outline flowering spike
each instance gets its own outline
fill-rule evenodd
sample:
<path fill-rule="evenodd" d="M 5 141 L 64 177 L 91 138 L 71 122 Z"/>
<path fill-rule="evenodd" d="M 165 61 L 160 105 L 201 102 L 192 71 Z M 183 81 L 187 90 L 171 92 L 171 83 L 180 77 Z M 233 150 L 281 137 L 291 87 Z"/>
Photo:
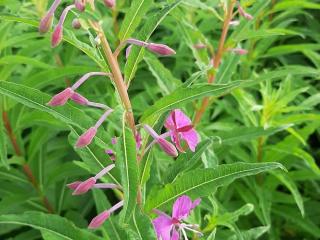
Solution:
<path fill-rule="evenodd" d="M 116 2 L 116 0 L 104 0 L 105 5 L 110 8 L 113 8 L 115 6 Z"/>
<path fill-rule="evenodd" d="M 93 187 L 96 182 L 96 178 L 92 177 L 90 178 L 78 185 L 74 192 L 73 191 L 72 195 L 80 195 L 86 193 L 88 191 Z"/>
<path fill-rule="evenodd" d="M 52 99 L 46 104 L 49 106 L 59 106 L 63 105 L 67 102 L 69 98 L 71 98 L 74 93 L 74 91 L 70 88 L 66 88 L 65 90 L 59 93 L 52 97 Z"/>
<path fill-rule="evenodd" d="M 90 229 L 95 229 L 99 227 L 109 218 L 112 213 L 118 209 L 123 206 L 124 201 L 121 201 L 108 210 L 106 210 L 101 213 L 94 218 L 93 218 L 88 227 Z"/>
<path fill-rule="evenodd" d="M 54 13 L 61 2 L 61 0 L 55 0 L 48 11 L 47 12 L 45 16 L 41 19 L 39 26 L 39 32 L 42 34 L 48 32 L 52 24 L 52 20 L 53 20 Z"/>
<path fill-rule="evenodd" d="M 79 11 L 83 12 L 85 9 L 85 0 L 75 0 L 74 2 L 75 6 Z"/>
<path fill-rule="evenodd" d="M 76 19 L 73 19 L 72 23 L 72 27 L 75 29 L 80 29 L 81 28 L 81 24 L 79 19 L 78 18 L 74 18 Z"/>
<path fill-rule="evenodd" d="M 80 136 L 76 144 L 77 149 L 78 148 L 81 148 L 86 146 L 90 144 L 95 136 L 97 132 L 97 128 L 93 127 L 92 127 L 88 129 L 85 133 Z"/>
<path fill-rule="evenodd" d="M 78 104 L 83 105 L 88 105 L 89 101 L 83 96 L 80 94 L 75 92 L 71 97 L 71 100 Z"/>
<path fill-rule="evenodd" d="M 69 5 L 71 6 L 67 6 L 63 11 L 62 15 L 61 15 L 58 23 L 57 26 L 56 26 L 52 36 L 52 42 L 51 44 L 53 48 L 59 45 L 62 40 L 63 36 L 63 25 L 65 20 L 68 13 L 71 9 L 75 8 L 75 5 Z"/>
<path fill-rule="evenodd" d="M 159 44 L 152 43 L 148 44 L 147 48 L 151 51 L 164 56 L 168 56 L 176 54 L 176 52 L 172 49 L 166 45 L 162 44 Z"/>

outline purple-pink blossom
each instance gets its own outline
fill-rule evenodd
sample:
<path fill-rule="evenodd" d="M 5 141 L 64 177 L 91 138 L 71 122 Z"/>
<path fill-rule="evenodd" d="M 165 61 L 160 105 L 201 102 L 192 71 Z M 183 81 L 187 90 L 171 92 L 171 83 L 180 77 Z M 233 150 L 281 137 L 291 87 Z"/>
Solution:
<path fill-rule="evenodd" d="M 172 215 L 170 216 L 158 210 L 154 210 L 159 216 L 152 221 L 155 229 L 158 240 L 178 240 L 182 234 L 186 240 L 187 238 L 186 230 L 191 231 L 200 235 L 202 235 L 200 231 L 197 230 L 198 226 L 191 224 L 187 224 L 183 222 L 190 214 L 193 209 L 200 204 L 201 200 L 200 197 L 193 202 L 188 196 L 184 195 L 176 200 L 173 206 L 172 211 Z"/>
<path fill-rule="evenodd" d="M 180 109 L 176 109 L 171 112 L 165 123 L 165 127 L 168 129 L 171 136 L 172 142 L 174 142 L 177 148 L 180 152 L 185 152 L 185 151 L 181 143 L 183 141 L 185 141 L 190 149 L 190 150 L 194 152 L 196 147 L 197 146 L 199 142 L 198 135 L 192 124 L 192 122 L 189 117 L 186 116 Z"/>

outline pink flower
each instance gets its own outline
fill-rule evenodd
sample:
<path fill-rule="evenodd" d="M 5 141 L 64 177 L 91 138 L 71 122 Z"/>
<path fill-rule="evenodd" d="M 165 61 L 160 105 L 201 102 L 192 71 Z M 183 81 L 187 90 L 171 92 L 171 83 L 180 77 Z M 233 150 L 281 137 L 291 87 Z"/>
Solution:
<path fill-rule="evenodd" d="M 46 104 L 49 106 L 59 106 L 63 105 L 67 102 L 69 98 L 71 98 L 74 93 L 74 91 L 70 88 L 66 88 L 66 89 L 59 93 L 53 96 L 51 100 Z"/>
<path fill-rule="evenodd" d="M 116 2 L 116 0 L 104 0 L 105 5 L 110 8 L 113 8 L 115 6 Z"/>
<path fill-rule="evenodd" d="M 176 52 L 172 49 L 166 45 L 162 44 L 159 44 L 151 43 L 147 45 L 147 48 L 151 51 L 164 56 L 168 56 L 176 54 Z"/>
<path fill-rule="evenodd" d="M 196 206 L 200 204 L 201 199 L 197 199 L 193 202 L 188 196 L 184 195 L 176 200 L 173 206 L 172 215 L 171 217 L 164 213 L 158 210 L 153 211 L 160 216 L 153 220 L 153 224 L 158 238 L 160 240 L 179 240 L 181 232 L 187 240 L 187 236 L 185 230 L 189 230 L 198 234 L 202 235 L 196 228 L 198 227 L 195 225 L 183 223 L 183 221 L 189 216 L 191 212 Z"/>
<path fill-rule="evenodd" d="M 178 155 L 178 153 L 174 145 L 169 142 L 160 136 L 148 125 L 144 125 L 144 129 L 154 138 L 156 143 L 158 143 L 160 147 L 164 152 L 170 156 L 175 157 L 179 156 Z"/>
<path fill-rule="evenodd" d="M 191 121 L 180 109 L 176 109 L 171 112 L 165 123 L 165 127 L 170 130 L 171 139 L 175 144 L 177 148 L 180 152 L 185 152 L 181 145 L 181 140 L 184 140 L 187 144 L 189 146 L 190 150 L 194 152 L 196 147 L 198 144 L 198 137 L 197 133 L 193 127 Z"/>
<path fill-rule="evenodd" d="M 93 218 L 88 227 L 90 229 L 95 229 L 99 227 L 109 218 L 112 213 L 118 209 L 123 206 L 124 202 L 125 201 L 121 201 L 115 205 L 108 210 L 106 210 L 101 213 L 94 218 Z"/>
<path fill-rule="evenodd" d="M 78 181 L 67 184 L 67 187 L 73 190 L 74 190 L 72 194 L 73 195 L 80 195 L 85 193 L 89 191 L 90 189 L 95 188 L 105 189 L 110 188 L 119 188 L 119 186 L 115 184 L 106 183 L 98 184 L 96 182 L 116 166 L 114 164 L 110 164 L 112 165 L 109 165 L 100 171 L 96 176 L 88 178 L 88 179 L 82 182 L 83 181 Z"/>

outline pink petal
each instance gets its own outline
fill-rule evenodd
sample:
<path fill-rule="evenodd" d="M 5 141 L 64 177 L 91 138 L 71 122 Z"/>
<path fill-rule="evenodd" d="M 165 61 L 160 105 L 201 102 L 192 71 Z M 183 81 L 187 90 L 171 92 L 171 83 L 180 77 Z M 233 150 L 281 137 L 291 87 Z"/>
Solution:
<path fill-rule="evenodd" d="M 180 236 L 178 231 L 174 228 L 172 230 L 172 235 L 171 240 L 179 240 Z"/>
<path fill-rule="evenodd" d="M 93 177 L 90 178 L 80 184 L 79 185 L 72 194 L 73 195 L 78 195 L 83 194 L 90 190 L 94 185 L 96 183 L 96 179 Z"/>
<path fill-rule="evenodd" d="M 75 182 L 74 182 L 67 184 L 67 187 L 71 189 L 71 190 L 75 190 L 82 182 L 83 181 L 77 181 Z"/>
<path fill-rule="evenodd" d="M 171 218 L 163 215 L 161 215 L 152 221 L 155 229 L 156 235 L 157 233 L 157 238 L 160 240 L 160 239 L 165 240 L 171 240 L 171 238 L 170 234 L 173 227 L 172 221 Z"/>
<path fill-rule="evenodd" d="M 191 211 L 194 207 L 194 205 L 192 201 L 188 196 L 184 195 L 183 195 L 176 200 L 173 206 L 173 210 L 172 217 L 178 219 L 178 220 L 182 220 L 188 217 L 189 216 Z"/>
<path fill-rule="evenodd" d="M 186 141 L 189 147 L 192 152 L 195 152 L 195 149 L 199 142 L 198 136 L 196 131 L 193 129 L 189 130 L 190 131 L 180 133 L 183 140 L 184 139 Z"/>
<path fill-rule="evenodd" d="M 176 109 L 175 111 L 174 109 L 175 115 L 177 128 L 180 128 L 185 126 L 192 125 L 192 122 L 189 117 L 184 114 L 180 109 Z"/>
<path fill-rule="evenodd" d="M 105 221 L 109 218 L 110 214 L 108 210 L 107 210 L 105 211 L 104 211 L 98 215 L 94 218 L 93 218 L 88 227 L 88 228 L 93 229 L 100 227 Z"/>
<path fill-rule="evenodd" d="M 74 93 L 74 91 L 70 88 L 66 88 L 66 89 L 59 93 L 53 96 L 51 100 L 46 104 L 49 106 L 60 106 L 65 104 L 68 100 Z"/>
<path fill-rule="evenodd" d="M 80 136 L 76 144 L 77 149 L 78 148 L 81 148 L 86 146 L 90 144 L 95 136 L 97 132 L 97 129 L 94 127 L 92 127 L 88 129 L 85 133 Z"/>

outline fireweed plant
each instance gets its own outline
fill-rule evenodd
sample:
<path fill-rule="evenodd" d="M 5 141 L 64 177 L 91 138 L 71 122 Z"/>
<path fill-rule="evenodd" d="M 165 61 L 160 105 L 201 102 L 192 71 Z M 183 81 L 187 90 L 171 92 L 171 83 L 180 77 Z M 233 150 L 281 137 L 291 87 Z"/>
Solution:
<path fill-rule="evenodd" d="M 291 47 L 271 47 L 284 41 L 279 36 L 306 37 L 319 42 L 319 36 L 312 38 L 308 36 L 317 25 L 308 18 L 311 30 L 286 29 L 294 22 L 296 12 L 286 10 L 292 6 L 298 9 L 320 9 L 320 4 L 302 0 L 304 8 L 296 1 L 262 1 L 214 0 L 210 1 L 186 0 L 56 0 L 45 0 L 32 3 L 38 13 L 37 21 L 7 14 L 1 17 L 6 23 L 0 30 L 5 36 L 14 21 L 38 28 L 37 33 L 33 32 L 14 37 L 7 44 L 0 42 L 0 49 L 15 43 L 23 44 L 24 37 L 35 42 L 19 50 L 14 58 L 4 58 L 10 64 L 25 63 L 43 70 L 39 73 L 28 67 L 16 70 L 8 65 L 2 71 L 4 78 L 14 71 L 13 80 L 26 73 L 28 79 L 15 82 L 0 81 L 1 102 L 0 179 L 4 189 L 0 191 L 0 238 L 9 239 L 110 239 L 172 240 L 203 239 L 318 239 L 320 235 L 319 220 L 314 220 L 318 213 L 319 169 L 313 156 L 307 152 L 308 139 L 319 127 L 319 114 L 312 111 L 320 100 L 316 88 L 304 82 L 320 78 L 317 68 L 290 63 L 298 61 L 281 57 L 271 64 L 268 58 L 297 51 L 294 39 Z M 302 53 L 319 69 L 317 45 L 310 43 Z M 12 6 L 21 6 L 21 14 L 30 14 L 30 4 L 12 0 Z M 31 115 L 23 118 L 25 110 L 16 101 L 34 110 Z M 307 195 L 303 199 L 298 181 L 308 181 L 303 189 Z M 48 59 L 39 59 L 38 55 L 46 48 Z M 308 212 L 304 202 L 308 198 L 312 212 Z M 25 123 L 30 129 L 22 131 L 19 123 Z M 68 139 L 73 149 L 66 142 L 65 131 L 70 132 Z M 79 66 L 63 66 L 70 61 Z M 17 193 L 6 195 L 11 189 L 17 189 Z M 8 117 L 9 108 L 17 109 Z M 48 149 L 56 154 L 44 154 Z M 53 69 L 51 63 L 60 66 Z M 32 54 L 29 59 L 23 54 Z M 26 225 L 28 230 L 19 228 Z"/>

